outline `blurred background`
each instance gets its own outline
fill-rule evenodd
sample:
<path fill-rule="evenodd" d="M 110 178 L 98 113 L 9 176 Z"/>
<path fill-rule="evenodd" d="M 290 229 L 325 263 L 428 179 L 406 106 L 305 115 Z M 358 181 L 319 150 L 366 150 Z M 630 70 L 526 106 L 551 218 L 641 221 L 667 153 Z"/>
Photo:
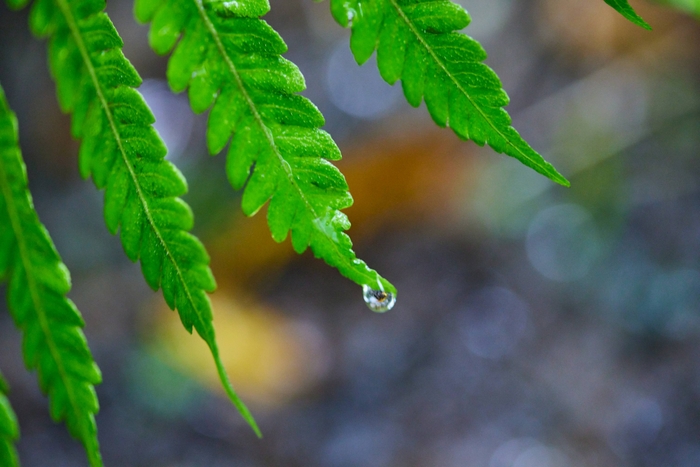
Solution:
<path fill-rule="evenodd" d="M 650 33 L 627 22 L 601 0 L 460 0 L 474 20 L 466 31 L 482 43 L 513 102 L 508 108 L 521 134 L 573 183 L 569 190 L 556 185 L 512 159 L 458 139 L 451 131 L 435 128 L 424 109 L 406 105 L 399 85 L 391 87 L 379 79 L 374 60 L 359 69 L 347 48 L 348 33 L 331 20 L 327 3 L 296 0 L 274 1 L 267 19 L 290 45 L 286 57 L 298 65 L 307 79 L 307 95 L 322 111 L 345 157 L 340 164 L 356 201 L 348 211 L 357 254 L 399 287 L 398 303 L 392 311 L 381 316 L 366 309 L 360 289 L 308 253 L 295 256 L 289 243 L 275 244 L 267 231 L 264 212 L 251 220 L 241 215 L 239 195 L 226 184 L 223 156 L 208 157 L 204 144 L 205 115 L 193 116 L 185 96 L 171 94 L 164 80 L 166 61 L 147 48 L 147 27 L 134 23 L 131 1 L 109 0 L 108 11 L 125 41 L 124 52 L 145 79 L 140 89 L 156 114 L 156 127 L 191 186 L 186 199 L 196 212 L 196 232 L 208 247 L 220 289 L 212 296 L 219 342 L 233 382 L 254 413 L 265 436 L 258 441 L 222 394 L 210 357 L 200 340 L 185 333 L 177 318 L 144 283 L 138 266 L 127 261 L 118 239 L 109 235 L 102 219 L 102 193 L 77 175 L 77 143 L 69 135 L 69 118 L 59 112 L 47 67 L 45 44 L 27 34 L 27 12 L 12 12 L 0 5 L 0 80 L 20 121 L 20 137 L 36 207 L 73 275 L 72 297 L 86 318 L 85 332 L 105 380 L 97 389 L 102 408 L 96 420 L 107 466 L 554 467 L 700 466 L 700 23 L 691 15 L 642 1 L 632 3 L 655 29 Z M 20 455 L 24 466 L 86 466 L 82 447 L 49 418 L 46 401 L 21 361 L 21 339 L 6 310 L 3 294 L 0 312 L 0 365 L 12 388 L 10 397 L 21 423 Z M 681 5 L 697 14 L 700 4 L 691 0 Z"/>

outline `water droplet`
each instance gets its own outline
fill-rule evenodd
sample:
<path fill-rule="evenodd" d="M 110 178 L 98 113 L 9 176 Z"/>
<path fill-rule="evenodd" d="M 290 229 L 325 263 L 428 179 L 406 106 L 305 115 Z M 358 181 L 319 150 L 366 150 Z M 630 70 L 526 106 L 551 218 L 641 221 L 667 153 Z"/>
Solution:
<path fill-rule="evenodd" d="M 375 312 L 385 312 L 393 308 L 396 301 L 396 298 L 394 294 L 380 290 L 373 289 L 367 285 L 363 285 L 363 298 L 369 308 Z"/>
<path fill-rule="evenodd" d="M 353 20 L 355 16 L 355 11 L 351 9 L 347 9 L 347 23 L 348 21 L 347 27 L 351 27 L 352 25 Z"/>

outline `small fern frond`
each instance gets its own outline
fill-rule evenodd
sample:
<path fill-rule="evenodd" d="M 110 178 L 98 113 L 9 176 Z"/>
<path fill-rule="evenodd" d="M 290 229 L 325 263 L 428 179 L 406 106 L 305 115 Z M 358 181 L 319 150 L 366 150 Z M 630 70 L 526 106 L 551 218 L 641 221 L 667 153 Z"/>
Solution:
<path fill-rule="evenodd" d="M 339 25 L 352 28 L 350 46 L 357 62 L 363 65 L 376 50 L 379 71 L 384 80 L 392 84 L 401 79 L 406 100 L 416 108 L 423 99 L 432 118 L 441 127 L 449 126 L 460 138 L 471 140 L 482 146 L 486 143 L 496 151 L 511 156 L 558 183 L 569 187 L 569 182 L 524 140 L 511 125 L 511 118 L 503 108 L 510 101 L 498 77 L 489 67 L 482 63 L 487 56 L 480 44 L 472 38 L 457 32 L 470 24 L 470 17 L 462 7 L 447 0 L 331 0 L 331 11 Z"/>
<path fill-rule="evenodd" d="M 19 463 L 17 454 L 14 443 L 19 437 L 19 428 L 16 417 L 9 401 L 6 396 L 9 390 L 9 388 L 0 372 L 0 465 L 7 467 L 19 467 Z"/>
<path fill-rule="evenodd" d="M 644 28 L 648 30 L 652 29 L 650 25 L 640 16 L 636 12 L 630 5 L 628 0 L 603 0 L 610 6 L 620 13 L 627 19 L 633 23 Z"/>
<path fill-rule="evenodd" d="M 211 154 L 220 153 L 228 143 L 227 176 L 235 189 L 245 188 L 242 202 L 243 212 L 252 217 L 269 199 L 268 222 L 273 238 L 281 243 L 291 230 L 292 245 L 299 254 L 310 246 L 315 255 L 358 284 L 395 294 L 395 287 L 355 256 L 350 238 L 345 232 L 350 226 L 347 216 L 340 211 L 353 203 L 344 177 L 330 161 L 340 159 L 341 154 L 332 138 L 318 127 L 324 124 L 323 116 L 311 102 L 297 93 L 305 89 L 304 79 L 297 67 L 280 55 L 288 50 L 283 40 L 261 17 L 270 10 L 267 0 L 226 1 L 182 0 L 136 0 L 136 16 L 142 22 L 151 22 L 150 43 L 156 52 L 164 54 L 175 48 L 168 66 L 168 80 L 175 93 L 189 88 L 190 104 L 196 113 L 212 108 L 208 120 L 207 141 Z"/>
<path fill-rule="evenodd" d="M 140 260 L 145 280 L 154 291 L 161 288 L 169 308 L 177 310 L 184 326 L 191 333 L 193 327 L 209 346 L 223 385 L 230 399 L 259 436 L 260 432 L 251 414 L 233 390 L 221 362 L 215 336 L 211 306 L 207 293 L 215 290 L 216 284 L 209 266 L 209 257 L 200 241 L 189 232 L 193 225 L 193 215 L 188 205 L 180 198 L 188 190 L 185 179 L 175 166 L 165 159 L 166 147 L 152 126 L 154 117 L 142 97 L 134 88 L 141 84 L 141 78 L 121 51 L 122 41 L 104 10 L 104 0 L 37 0 L 32 7 L 30 22 L 35 34 L 49 38 L 49 61 L 52 74 L 56 80 L 58 99 L 63 110 L 72 114 L 72 131 L 74 136 L 83 140 L 79 156 L 81 174 L 85 177 L 91 175 L 97 187 L 105 190 L 105 221 L 112 235 L 119 230 L 124 251 L 132 261 Z"/>
<path fill-rule="evenodd" d="M 8 280 L 8 305 L 13 319 L 23 333 L 23 354 L 28 368 L 37 369 L 41 390 L 49 396 L 52 419 L 57 421 L 65 420 L 71 434 L 84 444 L 91 466 L 102 466 L 94 416 L 99 407 L 94 385 L 101 382 L 101 374 L 93 359 L 81 328 L 85 324 L 74 303 L 66 297 L 71 285 L 69 272 L 61 260 L 46 230 L 39 220 L 29 192 L 26 171 L 19 148 L 16 118 L 9 108 L 3 91 L 0 86 L 0 194 L 0 267 L 0 277 Z"/>

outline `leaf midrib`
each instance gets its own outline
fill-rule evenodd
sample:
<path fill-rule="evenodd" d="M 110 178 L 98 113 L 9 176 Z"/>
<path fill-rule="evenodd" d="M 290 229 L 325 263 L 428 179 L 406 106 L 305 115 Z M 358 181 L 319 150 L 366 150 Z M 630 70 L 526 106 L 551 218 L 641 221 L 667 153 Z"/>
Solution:
<path fill-rule="evenodd" d="M 255 103 L 247 91 L 238 71 L 235 65 L 229 56 L 214 25 L 206 13 L 202 0 L 193 0 L 196 6 L 200 16 L 208 31 L 211 35 L 221 56 L 222 56 L 230 72 L 234 76 L 237 85 L 243 95 L 250 110 L 256 122 L 261 128 L 269 145 L 278 159 L 281 166 L 283 167 L 289 182 L 295 189 L 307 208 L 312 214 L 314 219 L 314 223 L 322 220 L 316 212 L 303 192 L 294 179 L 294 176 L 289 165 L 281 154 L 275 143 L 270 131 L 264 123 Z M 338 247 L 337 243 L 328 237 L 329 242 L 333 247 L 336 257 L 342 258 L 344 262 L 352 264 Z M 366 283 L 370 284 L 374 278 L 369 277 Z M 325 231 L 321 229 L 315 229 L 318 231 L 325 235 Z M 362 270 L 361 274 L 367 278 L 367 273 Z M 350 264 L 349 269 L 355 269 Z"/>
<path fill-rule="evenodd" d="M 193 310 L 202 332 L 206 332 L 207 327 L 201 311 L 196 305 L 189 287 L 179 266 L 163 237 L 153 218 L 150 207 L 139 182 L 135 171 L 127 156 L 124 145 L 109 104 L 106 99 L 103 92 L 95 70 L 75 19 L 65 0 L 56 0 L 59 4 L 75 40 L 94 86 L 97 95 L 117 144 L 121 158 L 126 166 L 149 225 L 173 267 L 187 299 Z M 219 374 L 225 389 L 228 395 L 259 437 L 261 437 L 261 433 L 248 409 L 234 392 L 223 367 L 212 328 L 206 335 L 201 335 L 211 350 Z"/>
<path fill-rule="evenodd" d="M 501 132 L 482 110 L 462 86 L 452 73 L 448 71 L 446 67 L 436 54 L 433 49 L 426 41 L 410 19 L 409 19 L 395 0 L 386 0 L 391 4 L 405 24 L 423 47 L 442 70 L 450 79 L 458 89 L 469 101 L 472 105 L 493 130 L 505 140 L 507 145 L 513 148 L 526 159 L 532 163 L 535 167 L 543 165 L 540 162 L 533 159 L 512 142 L 506 135 Z M 566 183 L 566 180 L 560 175 L 555 172 L 551 174 L 556 181 Z"/>
<path fill-rule="evenodd" d="M 96 72 L 76 21 L 70 8 L 65 0 L 56 0 L 60 7 L 78 47 L 95 89 L 96 93 L 109 124 L 123 162 L 126 166 L 149 225 L 174 268 L 187 298 L 193 309 L 197 310 L 196 315 L 203 329 L 205 329 L 203 318 L 195 304 L 192 294 L 185 280 L 182 272 L 153 218 L 150 208 L 133 166 L 130 162 L 124 148 L 123 140 L 120 134 L 109 104 L 106 99 Z M 211 336 L 201 336 L 210 344 Z"/>
<path fill-rule="evenodd" d="M 50 327 L 37 282 L 32 272 L 33 268 L 29 256 L 29 249 L 26 242 L 19 214 L 7 176 L 4 157 L 0 157 L 0 187 L 6 200 L 7 210 L 18 247 L 20 257 L 25 273 L 32 302 L 34 306 L 39 323 L 50 353 L 58 369 L 59 376 L 66 390 L 70 406 L 76 420 L 80 420 L 82 413 L 79 408 L 70 378 L 63 363 L 62 355 L 50 331 Z M 89 439 L 83 440 L 87 443 Z"/>

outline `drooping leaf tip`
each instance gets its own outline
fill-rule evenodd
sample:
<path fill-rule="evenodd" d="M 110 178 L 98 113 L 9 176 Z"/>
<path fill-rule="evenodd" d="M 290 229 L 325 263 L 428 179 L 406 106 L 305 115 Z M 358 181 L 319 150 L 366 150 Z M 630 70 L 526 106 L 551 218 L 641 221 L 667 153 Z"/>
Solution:
<path fill-rule="evenodd" d="M 652 30 L 652 28 L 629 4 L 628 0 L 604 0 L 607 4 L 617 11 L 627 19 L 631 22 L 643 28 L 648 30 Z"/>
<path fill-rule="evenodd" d="M 550 178 L 557 183 L 563 186 L 568 188 L 571 186 L 570 181 L 557 172 L 554 173 L 556 174 L 551 177 Z"/>
<path fill-rule="evenodd" d="M 259 439 L 262 439 L 263 435 L 252 414 L 245 404 L 240 398 L 234 390 L 230 380 L 218 353 L 218 348 L 212 348 L 212 353 L 220 380 L 225 391 L 230 401 L 232 402 L 243 418 L 248 424 Z"/>

